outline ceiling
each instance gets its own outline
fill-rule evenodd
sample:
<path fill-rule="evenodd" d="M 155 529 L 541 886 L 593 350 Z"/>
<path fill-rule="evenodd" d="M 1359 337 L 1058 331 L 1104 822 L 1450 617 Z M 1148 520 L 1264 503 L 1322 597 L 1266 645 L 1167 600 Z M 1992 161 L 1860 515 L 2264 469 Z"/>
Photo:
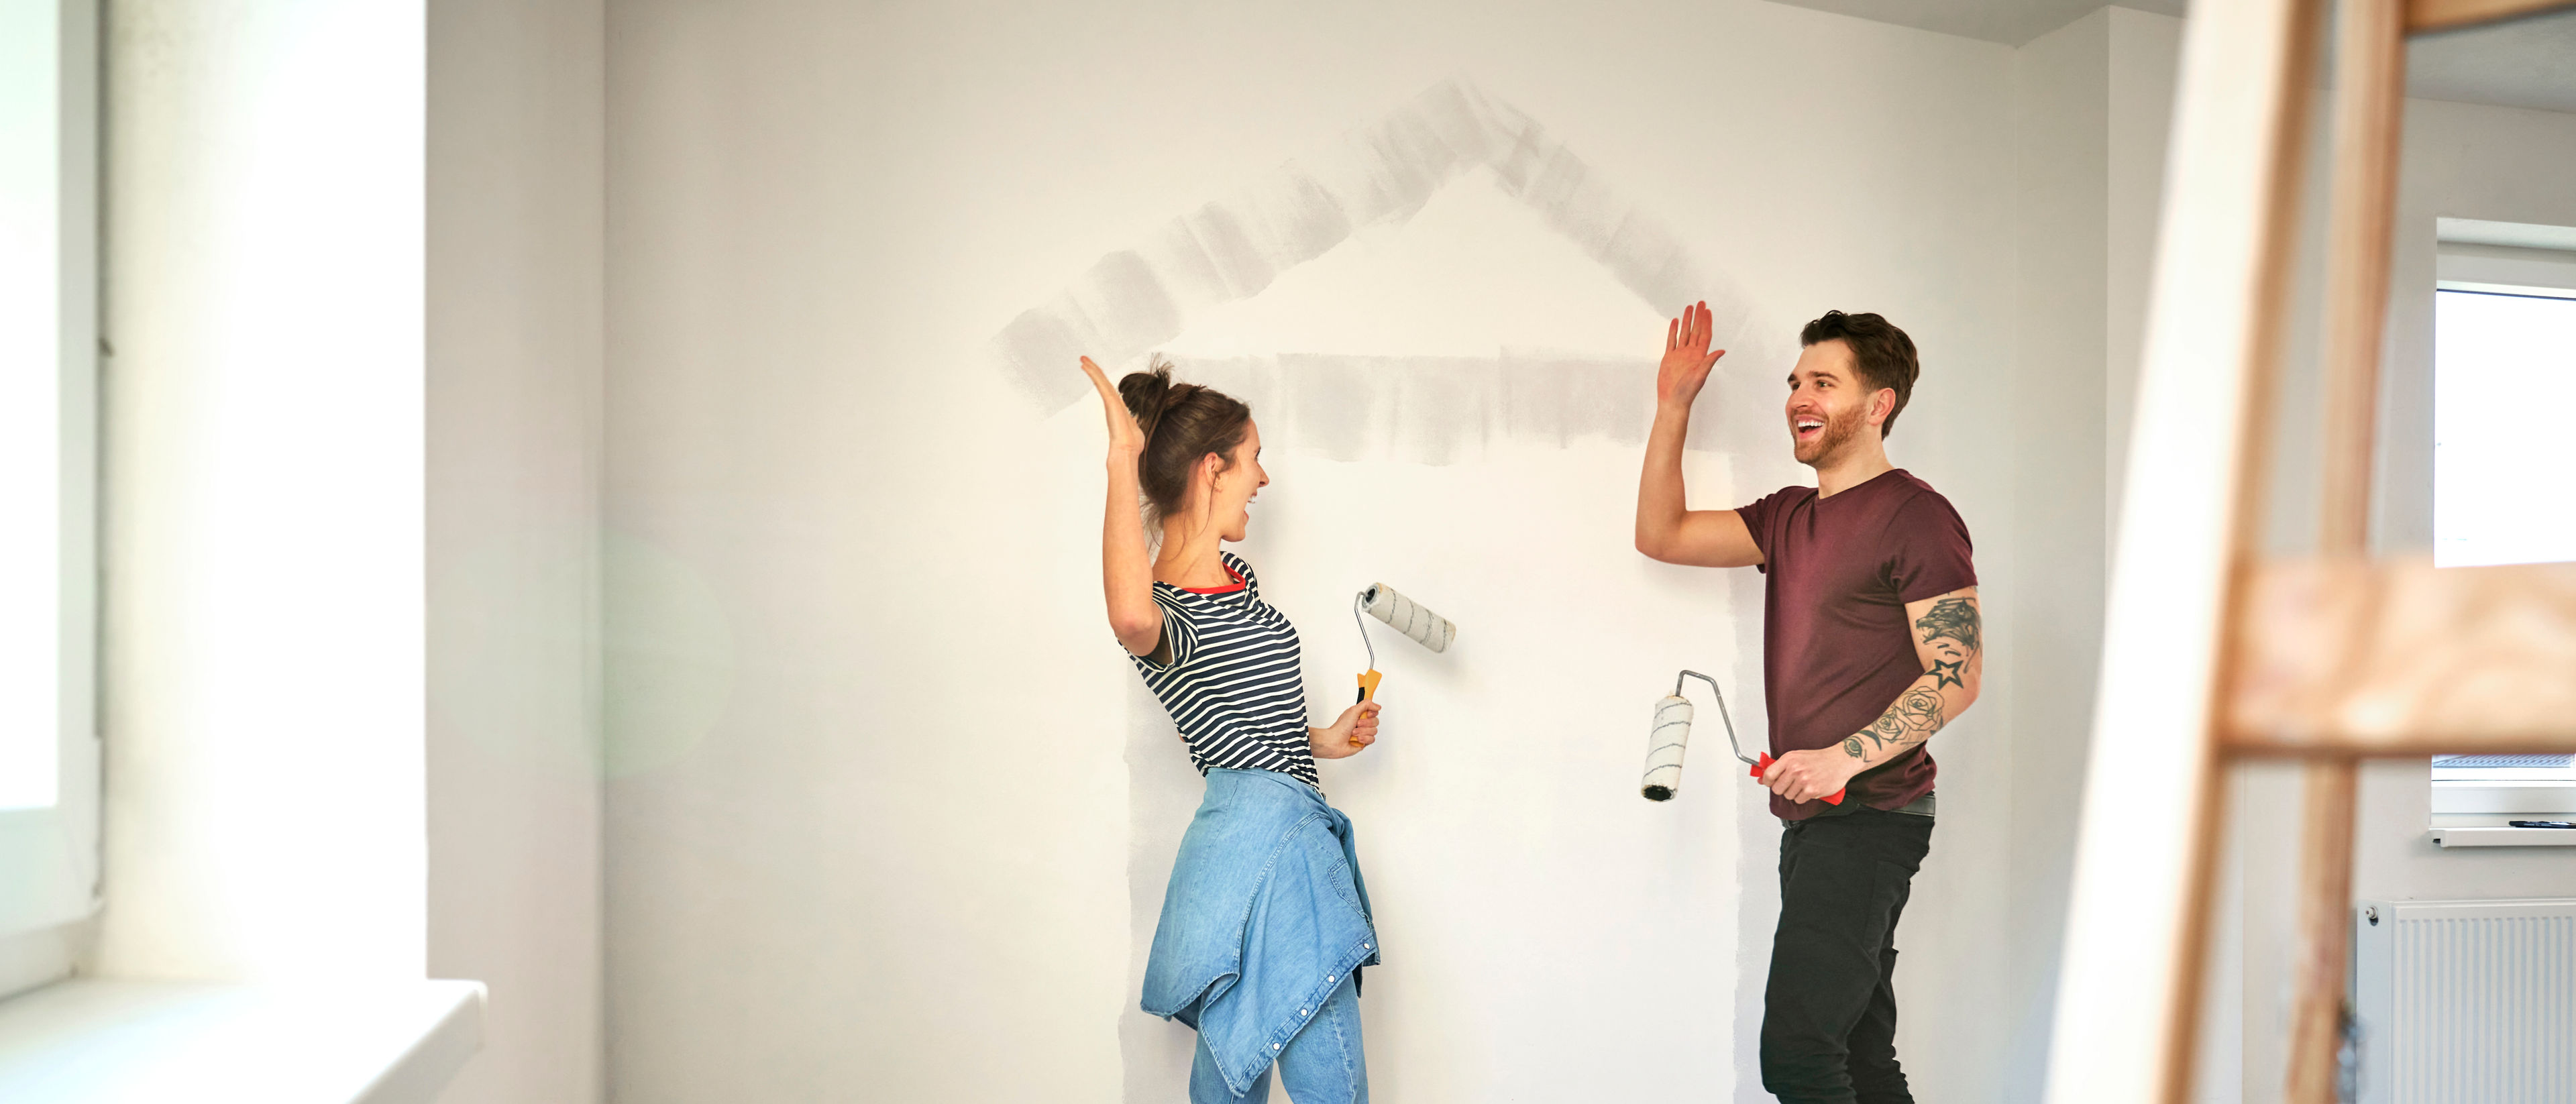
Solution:
<path fill-rule="evenodd" d="M 2576 8 L 2551 15 L 2418 38 L 2410 49 L 2409 94 L 2421 98 L 2576 112 Z M 2100 0 L 1780 0 L 1791 5 L 2018 46 L 2105 6 Z M 2122 7 L 2177 16 L 2185 14 L 2186 0 L 2123 0 Z"/>
<path fill-rule="evenodd" d="M 2409 94 L 2421 98 L 2576 112 L 2576 8 L 2545 16 L 2419 38 L 2411 44 L 2409 56 Z"/>
<path fill-rule="evenodd" d="M 2107 5 L 2100 0 L 1779 0 L 1790 5 L 2018 46 Z M 2127 0 L 2119 6 L 2177 16 L 2184 14 L 2185 0 Z"/>

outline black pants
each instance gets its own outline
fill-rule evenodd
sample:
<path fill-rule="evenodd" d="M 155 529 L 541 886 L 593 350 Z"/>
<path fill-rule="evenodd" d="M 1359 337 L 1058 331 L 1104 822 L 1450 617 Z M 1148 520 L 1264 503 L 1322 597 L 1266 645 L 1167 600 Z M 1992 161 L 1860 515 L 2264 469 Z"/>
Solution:
<path fill-rule="evenodd" d="M 1782 836 L 1780 866 L 1782 904 L 1766 993 L 1760 1052 L 1764 1088 L 1785 1104 L 1910 1104 L 1912 1099 L 1893 1047 L 1897 1012 L 1892 982 L 1896 959 L 1894 933 L 1915 873 L 1928 850 L 1933 818 L 1861 808 L 1844 815 L 1821 816 L 1787 825 Z"/>

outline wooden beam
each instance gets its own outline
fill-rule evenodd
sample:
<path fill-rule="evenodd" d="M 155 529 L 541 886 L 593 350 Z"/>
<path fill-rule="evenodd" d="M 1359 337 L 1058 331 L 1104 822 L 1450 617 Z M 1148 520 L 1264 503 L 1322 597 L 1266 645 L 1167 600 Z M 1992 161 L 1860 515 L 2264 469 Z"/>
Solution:
<path fill-rule="evenodd" d="M 2337 740 L 2289 742 L 2267 737 L 2230 734 L 2221 747 L 2234 759 L 2325 761 L 2416 758 L 2454 754 L 2576 754 L 2576 738 L 2549 734 L 2528 734 L 2503 736 L 2407 735 L 2386 739 L 2374 739 L 2361 746 Z"/>
<path fill-rule="evenodd" d="M 2371 488 L 2381 356 L 2389 291 L 2406 61 L 2405 0 L 2341 0 L 2337 3 L 2326 287 L 2322 342 L 2325 456 L 2319 548 L 2330 558 L 2360 558 L 2368 553 Z M 2305 769 L 2302 867 L 2286 1104 L 2337 1104 L 2340 1048 L 2345 1032 L 2357 763 L 2346 759 L 2310 762 Z M 2343 641 L 2347 663 L 2362 641 Z M 2240 611 L 2251 596 L 2239 591 Z"/>
<path fill-rule="evenodd" d="M 2346 968 L 2350 951 L 2352 870 L 2357 784 L 2356 765 L 2350 760 L 2310 763 L 2305 771 L 2298 945 L 2294 971 L 2293 1004 L 2285 1104 L 2337 1104 L 2340 1068 L 2338 1054 L 2347 1023 Z"/>
<path fill-rule="evenodd" d="M 2243 753 L 2388 756 L 2477 751 L 2576 751 L 2576 564 L 2435 569 L 2428 560 L 2364 561 L 2347 559 L 2274 562 L 2247 568 L 2238 627 L 2242 666 L 2226 704 L 2227 745 Z"/>
<path fill-rule="evenodd" d="M 2377 403 L 2390 282 L 2406 63 L 2402 0 L 2340 0 L 2337 6 L 2325 298 L 2323 303 L 2321 355 L 2325 450 L 2319 551 L 2328 556 L 2363 556 L 2367 550 Z"/>
<path fill-rule="evenodd" d="M 2410 33 L 2426 33 L 2524 17 L 2576 6 L 2576 0 L 2408 0 L 2406 12 L 2406 30 Z"/>

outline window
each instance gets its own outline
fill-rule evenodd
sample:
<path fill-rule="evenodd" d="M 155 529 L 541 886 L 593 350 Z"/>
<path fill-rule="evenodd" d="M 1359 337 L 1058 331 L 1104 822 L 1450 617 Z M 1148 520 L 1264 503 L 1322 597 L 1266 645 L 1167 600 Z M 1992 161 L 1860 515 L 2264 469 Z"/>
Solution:
<path fill-rule="evenodd" d="M 2435 755 L 2432 761 L 2433 797 L 2431 810 L 2438 820 L 2448 817 L 2576 821 L 2576 755 L 2564 754 Z"/>
<path fill-rule="evenodd" d="M 2536 414 L 2576 384 L 2576 380 L 2576 228 L 2444 219 L 2439 224 L 2434 322 L 2434 529 L 2436 565 L 2446 567 L 2576 561 L 2576 513 L 2564 484 L 2564 430 Z M 2576 843 L 2576 830 L 2528 831 L 2511 827 L 2576 821 L 2576 755 L 2435 755 L 2430 765 L 2432 826 L 2443 844 Z"/>
<path fill-rule="evenodd" d="M 2491 223 L 2468 223 L 2479 228 L 2519 227 L 2519 232 L 2486 230 L 2486 242 L 2450 240 L 2466 220 L 2443 220 L 2444 238 L 2438 257 L 2434 347 L 2435 407 L 2434 510 L 2435 558 L 2440 567 L 2576 561 L 2576 509 L 2566 508 L 2564 429 L 2541 420 L 2553 397 L 2576 384 L 2576 230 Z M 2567 245 L 2566 249 L 2493 243 L 2505 239 Z"/>
<path fill-rule="evenodd" d="M 97 11 L 94 0 L 0 0 L 0 887 L 0 993 L 26 983 L 8 971 L 40 953 L 13 942 L 82 919 L 91 911 L 97 872 L 98 755 L 92 691 L 95 647 L 94 518 L 97 315 Z"/>

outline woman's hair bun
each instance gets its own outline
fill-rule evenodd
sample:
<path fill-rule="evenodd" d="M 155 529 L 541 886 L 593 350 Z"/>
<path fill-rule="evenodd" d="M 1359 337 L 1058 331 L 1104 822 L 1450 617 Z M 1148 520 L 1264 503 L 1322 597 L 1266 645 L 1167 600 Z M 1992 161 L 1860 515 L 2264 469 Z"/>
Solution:
<path fill-rule="evenodd" d="M 1171 363 L 1157 356 L 1145 371 L 1131 373 L 1119 380 L 1118 389 L 1125 404 L 1138 423 L 1141 435 L 1147 443 L 1151 441 L 1166 411 L 1197 387 L 1187 384 L 1174 385 Z"/>
<path fill-rule="evenodd" d="M 1146 370 L 1125 375 L 1117 385 L 1122 399 L 1137 423 L 1144 442 L 1137 459 L 1140 483 L 1152 516 L 1159 517 L 1184 507 L 1194 467 L 1212 453 L 1229 466 L 1250 425 L 1250 409 L 1238 400 L 1198 384 L 1174 381 L 1172 364 L 1157 355 Z"/>

